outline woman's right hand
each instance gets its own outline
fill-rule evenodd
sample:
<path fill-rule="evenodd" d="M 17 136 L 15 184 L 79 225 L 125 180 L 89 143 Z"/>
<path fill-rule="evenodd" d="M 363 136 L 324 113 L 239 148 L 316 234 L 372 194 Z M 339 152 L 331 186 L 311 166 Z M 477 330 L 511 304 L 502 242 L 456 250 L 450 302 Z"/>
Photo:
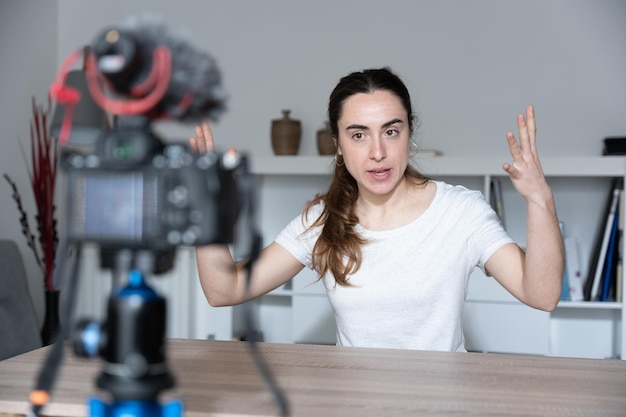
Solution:
<path fill-rule="evenodd" d="M 195 127 L 195 136 L 189 139 L 189 143 L 192 149 L 195 151 L 203 154 L 209 152 L 213 152 L 215 148 L 214 145 L 214 141 L 211 129 L 209 124 L 206 120 L 202 124 Z"/>

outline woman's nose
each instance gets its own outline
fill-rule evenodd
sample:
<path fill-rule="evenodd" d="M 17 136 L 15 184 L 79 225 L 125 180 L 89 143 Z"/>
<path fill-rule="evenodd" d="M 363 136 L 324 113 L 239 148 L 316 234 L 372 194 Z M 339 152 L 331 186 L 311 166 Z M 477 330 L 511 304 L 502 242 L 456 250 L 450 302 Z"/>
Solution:
<path fill-rule="evenodd" d="M 375 138 L 372 142 L 370 149 L 370 158 L 374 160 L 379 161 L 385 158 L 386 155 L 383 141 L 379 138 Z"/>

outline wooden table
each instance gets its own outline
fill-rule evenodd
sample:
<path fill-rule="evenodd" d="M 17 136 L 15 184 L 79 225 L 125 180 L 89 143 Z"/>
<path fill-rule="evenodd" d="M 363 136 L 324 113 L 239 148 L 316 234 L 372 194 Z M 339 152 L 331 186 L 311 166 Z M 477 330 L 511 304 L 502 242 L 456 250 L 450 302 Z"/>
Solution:
<path fill-rule="evenodd" d="M 560 358 L 497 354 L 436 352 L 336 347 L 332 346 L 276 344 L 259 344 L 261 351 L 287 395 L 293 416 L 383 416 L 457 416 L 462 415 L 485 416 L 626 416 L 626 361 Z M 168 340 L 168 362 L 178 381 L 176 388 L 164 394 L 161 399 L 179 398 L 184 401 L 184 416 L 277 416 L 277 410 L 270 394 L 253 363 L 246 343 L 190 340 Z M 44 410 L 45 415 L 82 416 L 87 415 L 86 398 L 95 394 L 104 398 L 104 393 L 95 391 L 93 382 L 102 364 L 100 360 L 91 361 L 77 358 L 68 350 L 51 403 Z M 27 410 L 27 398 L 48 348 L 43 348 L 0 362 L 0 413 L 24 414 Z"/>

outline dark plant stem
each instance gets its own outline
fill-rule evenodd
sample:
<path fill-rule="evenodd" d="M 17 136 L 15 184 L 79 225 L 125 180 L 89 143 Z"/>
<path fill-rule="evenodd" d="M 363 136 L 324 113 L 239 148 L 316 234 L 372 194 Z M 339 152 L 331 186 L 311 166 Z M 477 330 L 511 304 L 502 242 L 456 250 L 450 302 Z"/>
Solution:
<path fill-rule="evenodd" d="M 37 210 L 36 218 L 38 226 L 39 237 L 42 253 L 45 277 L 44 282 L 46 291 L 54 291 L 53 276 L 55 255 L 58 239 L 54 214 L 55 207 L 54 202 L 54 196 L 56 180 L 57 158 L 57 152 L 56 141 L 53 141 L 47 130 L 47 116 L 49 112 L 49 108 L 45 110 L 36 104 L 34 97 L 32 103 L 33 120 L 30 126 L 31 148 L 31 162 L 32 170 L 29 174 Z"/>
<path fill-rule="evenodd" d="M 34 253 L 36 261 L 42 270 L 44 277 L 43 283 L 45 291 L 55 291 L 53 276 L 58 238 L 54 199 L 56 181 L 58 149 L 56 141 L 49 135 L 47 124 L 51 106 L 50 96 L 48 100 L 48 107 L 45 109 L 37 105 L 35 98 L 32 97 L 32 119 L 30 125 L 30 169 L 28 173 L 36 208 L 35 218 L 37 225 L 38 237 L 37 242 L 28 222 L 27 212 L 23 208 L 21 197 L 16 185 L 7 174 L 3 175 L 13 189 L 13 198 L 16 202 L 20 217 L 22 232 L 26 239 L 28 245 Z M 29 165 L 25 153 L 20 145 L 25 161 Z"/>
<path fill-rule="evenodd" d="M 13 191 L 12 197 L 16 203 L 20 216 L 20 221 L 22 233 L 26 239 L 28 247 L 32 250 L 36 261 L 38 265 L 42 270 L 44 272 L 43 264 L 41 260 L 34 235 L 31 230 L 28 220 L 28 216 L 23 207 L 21 197 L 19 191 L 15 182 L 5 172 L 4 177 L 11 187 Z"/>

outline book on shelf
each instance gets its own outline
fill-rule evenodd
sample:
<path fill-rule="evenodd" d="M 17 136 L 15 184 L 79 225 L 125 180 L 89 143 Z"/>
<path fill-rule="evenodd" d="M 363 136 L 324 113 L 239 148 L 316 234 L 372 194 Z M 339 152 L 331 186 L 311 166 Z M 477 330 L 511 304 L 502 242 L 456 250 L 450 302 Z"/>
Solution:
<path fill-rule="evenodd" d="M 504 210 L 502 192 L 501 181 L 497 178 L 492 178 L 490 184 L 490 203 L 492 207 L 500 219 L 503 226 L 505 225 L 504 218 Z"/>
<path fill-rule="evenodd" d="M 562 286 L 561 290 L 560 301 L 567 301 L 571 300 L 570 291 L 569 276 L 569 272 L 567 268 L 567 263 L 564 269 L 562 280 Z M 559 222 L 559 226 L 562 238 L 564 242 L 565 237 L 565 233 L 564 226 L 563 222 Z"/>
<path fill-rule="evenodd" d="M 600 288 L 598 291 L 598 295 L 599 301 L 608 301 L 611 290 L 612 284 L 615 280 L 615 272 L 617 265 L 618 254 L 616 253 L 617 249 L 618 232 L 619 214 L 621 210 L 620 203 L 620 199 L 618 194 L 618 199 L 615 211 L 616 211 L 612 224 L 608 247 L 600 283 Z"/>
<path fill-rule="evenodd" d="M 562 285 L 561 293 L 559 301 L 571 301 L 571 297 L 569 291 L 569 282 L 568 273 L 567 269 L 565 269 L 563 274 Z"/>
<path fill-rule="evenodd" d="M 612 182 L 612 184 L 605 208 L 602 226 L 598 232 L 590 265 L 584 288 L 584 300 L 589 301 L 598 301 L 601 297 L 601 285 L 603 278 L 612 235 L 616 238 L 614 232 L 614 223 L 619 221 L 619 212 L 618 205 L 623 187 L 623 180 L 620 178 L 615 178 Z M 614 258 L 612 254 L 610 258 L 612 262 Z M 617 246 L 613 243 L 612 250 Z M 614 269 L 609 265 L 610 270 Z"/>
<path fill-rule="evenodd" d="M 623 239 L 624 221 L 625 223 L 624 212 L 626 208 L 624 205 L 625 201 L 625 192 L 623 187 L 620 191 L 620 196 L 618 204 L 619 208 L 618 215 L 618 221 L 615 252 L 614 270 L 609 290 L 608 299 L 613 301 L 622 302 L 622 290 L 621 283 L 623 279 L 622 273 L 623 255 L 624 245 Z"/>
<path fill-rule="evenodd" d="M 580 257 L 578 241 L 575 236 L 565 236 L 564 239 L 565 257 L 569 288 L 569 297 L 571 301 L 580 301 L 584 300 L 583 285 L 583 276 L 580 264 Z"/>
<path fill-rule="evenodd" d="M 622 298 L 623 290 L 623 269 L 621 261 L 618 264 L 617 270 L 616 271 L 617 275 L 616 284 L 616 296 L 615 298 L 616 302 L 622 303 L 623 301 L 623 296 Z"/>
<path fill-rule="evenodd" d="M 560 298 L 559 300 L 562 301 L 571 301 L 571 298 L 569 290 L 569 282 L 568 273 L 567 269 L 564 269 L 563 277 L 562 282 L 562 286 Z"/>
<path fill-rule="evenodd" d="M 623 234 L 625 221 L 624 211 L 626 211 L 625 202 L 625 192 L 622 187 L 620 194 L 620 205 L 623 209 L 619 212 L 618 235 L 618 246 L 617 250 L 618 256 L 616 268 L 616 276 L 614 290 L 614 298 L 616 302 L 623 302 L 623 287 L 622 289 L 623 281 L 623 261 L 624 243 Z"/>

